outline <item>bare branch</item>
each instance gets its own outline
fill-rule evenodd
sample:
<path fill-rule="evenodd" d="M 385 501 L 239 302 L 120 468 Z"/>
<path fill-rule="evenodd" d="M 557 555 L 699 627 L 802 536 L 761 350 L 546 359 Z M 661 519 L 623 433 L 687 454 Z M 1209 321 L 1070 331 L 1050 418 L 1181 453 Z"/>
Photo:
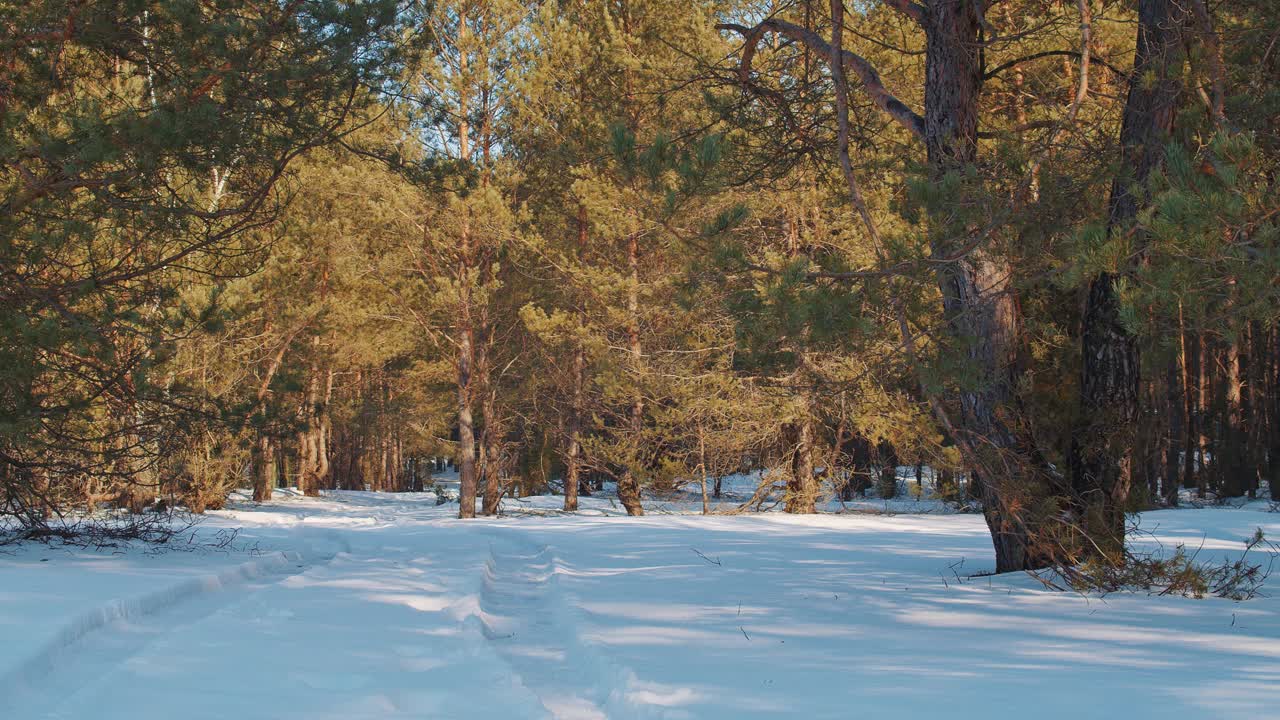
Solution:
<path fill-rule="evenodd" d="M 918 23 L 923 23 L 927 9 L 926 7 L 910 0 L 884 0 L 885 5 L 895 10 Z"/>
<path fill-rule="evenodd" d="M 815 32 L 809 29 L 786 21 L 770 18 L 751 28 L 731 23 L 718 24 L 717 29 L 732 31 L 744 36 L 744 44 L 739 70 L 739 76 L 744 84 L 749 83 L 752 60 L 765 33 L 774 32 L 805 45 L 824 58 L 833 57 L 831 45 Z M 885 88 L 877 71 L 865 58 L 847 50 L 842 50 L 839 54 L 843 59 L 843 66 L 860 79 L 864 90 L 876 106 L 919 139 L 924 139 L 924 120 Z"/>

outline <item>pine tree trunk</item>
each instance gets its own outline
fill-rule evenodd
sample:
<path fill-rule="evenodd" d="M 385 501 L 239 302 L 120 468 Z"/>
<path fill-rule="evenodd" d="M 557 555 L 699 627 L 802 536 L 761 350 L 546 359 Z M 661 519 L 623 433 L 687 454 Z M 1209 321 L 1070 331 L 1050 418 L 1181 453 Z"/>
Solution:
<path fill-rule="evenodd" d="M 880 465 L 878 488 L 878 493 L 881 499 L 894 499 L 897 495 L 897 470 L 898 456 L 893 446 L 887 443 L 881 443 L 877 449 L 877 453 Z"/>
<path fill-rule="evenodd" d="M 276 462 L 276 468 L 274 480 L 272 484 L 278 487 L 282 481 L 286 487 L 290 473 L 289 455 L 278 441 L 272 439 L 270 452 L 271 456 L 275 458 Z"/>
<path fill-rule="evenodd" d="M 332 399 L 334 379 L 334 371 L 331 366 L 326 372 L 325 387 L 316 430 L 317 462 L 317 477 L 321 486 L 330 489 L 334 487 L 331 469 L 330 448 L 329 438 L 332 430 L 332 423 L 330 405 Z"/>
<path fill-rule="evenodd" d="M 1267 350 L 1268 357 L 1267 376 L 1269 389 L 1268 398 L 1267 450 L 1267 473 L 1270 498 L 1274 501 L 1280 501 L 1280 329 L 1273 328 L 1270 334 Z"/>
<path fill-rule="evenodd" d="M 1182 486 L 1188 489 L 1195 487 L 1197 473 L 1195 457 L 1197 448 L 1198 428 L 1196 385 L 1193 385 L 1193 378 L 1198 378 L 1198 358 L 1192 351 L 1194 347 L 1194 337 L 1186 329 L 1180 304 L 1179 309 L 1179 352 L 1181 376 L 1181 389 L 1183 404 L 1184 432 L 1182 448 L 1183 452 L 1182 463 L 1183 463 Z"/>
<path fill-rule="evenodd" d="M 1211 419 L 1209 371 L 1210 353 L 1208 349 L 1208 338 L 1203 332 L 1197 336 L 1197 439 L 1196 455 L 1197 475 L 1197 497 L 1202 500 L 1206 498 L 1210 481 L 1209 453 L 1210 449 Z"/>
<path fill-rule="evenodd" d="M 496 398 L 496 389 L 492 387 L 486 352 L 483 386 L 485 390 L 483 409 L 485 423 L 483 437 L 485 461 L 483 465 L 484 469 L 484 492 L 482 513 L 487 516 L 497 515 L 503 493 L 500 451 L 500 426 Z"/>
<path fill-rule="evenodd" d="M 254 456 L 254 484 L 253 501 L 258 502 L 263 502 L 271 500 L 273 495 L 275 462 L 274 447 L 269 437 L 264 434 L 260 434 L 257 441 Z"/>
<path fill-rule="evenodd" d="M 564 490 L 564 510 L 575 512 L 578 508 L 578 499 L 581 482 L 581 435 L 582 429 L 586 357 L 582 339 L 575 339 L 571 384 L 572 382 L 570 415 L 568 419 L 566 457 L 566 476 Z M 589 227 L 586 205 L 579 205 L 577 219 L 577 249 L 579 262 L 583 261 L 588 244 Z M 585 314 L 579 310 L 578 323 L 580 329 L 584 328 L 586 323 Z"/>
<path fill-rule="evenodd" d="M 1123 550 L 1126 508 L 1131 487 L 1139 406 L 1140 366 L 1136 339 L 1122 320 L 1122 301 L 1116 288 L 1121 276 L 1113 272 L 1101 272 L 1091 281 L 1082 328 L 1081 422 L 1073 434 L 1070 466 L 1074 499 L 1085 530 L 1093 542 L 1085 544 L 1113 557 Z M 1113 181 L 1109 203 L 1108 231 L 1112 236 L 1129 233 L 1141 205 L 1146 203 L 1144 184 L 1163 159 L 1165 142 L 1171 130 L 1180 89 L 1177 77 L 1181 66 L 1180 39 L 1181 12 L 1171 0 L 1139 0 L 1138 37 L 1133 76 L 1144 80 L 1130 83 L 1121 129 L 1122 174 Z M 1132 264 L 1118 269 L 1119 274 L 1132 272 Z M 1137 257 L 1141 257 L 1142 240 L 1139 233 Z"/>
<path fill-rule="evenodd" d="M 811 418 L 805 417 L 790 425 L 793 438 L 792 464 L 784 508 L 787 513 L 800 514 L 812 514 L 816 512 L 817 491 L 813 463 L 813 424 Z"/>
<path fill-rule="evenodd" d="M 572 371 L 572 388 L 571 409 L 568 424 L 566 455 L 566 474 L 564 488 L 564 511 L 577 511 L 581 471 L 580 464 L 581 445 L 580 439 L 582 416 L 583 386 L 585 370 L 585 353 L 580 345 L 575 348 Z"/>
<path fill-rule="evenodd" d="M 1170 507 L 1176 507 L 1178 503 L 1178 493 L 1184 481 L 1179 475 L 1182 465 L 1180 461 L 1179 452 L 1186 434 L 1187 419 L 1183 411 L 1183 395 L 1178 360 L 1170 359 L 1166 368 L 1166 385 L 1163 396 L 1166 415 L 1169 419 L 1168 429 L 1164 444 L 1164 465 L 1161 489 L 1161 498 L 1164 505 Z"/>
<path fill-rule="evenodd" d="M 303 398 L 303 405 L 299 414 L 303 429 L 298 432 L 299 448 L 299 472 L 298 483 L 299 489 L 305 496 L 318 496 L 319 471 L 319 445 L 317 435 L 319 420 L 316 410 L 319 399 L 319 384 L 318 369 L 313 361 L 309 369 L 307 388 Z M 313 338 L 313 348 L 319 347 L 319 335 Z"/>
<path fill-rule="evenodd" d="M 458 408 L 457 417 L 459 439 L 458 444 L 457 462 L 459 473 L 459 518 L 475 518 L 475 502 L 477 492 L 475 446 L 475 436 L 471 405 L 472 383 L 471 372 L 472 350 L 471 344 L 472 331 L 469 326 L 469 317 L 463 321 L 468 323 L 461 332 L 458 345 L 457 372 L 458 370 L 457 389 Z"/>
<path fill-rule="evenodd" d="M 638 386 L 640 381 L 639 374 L 643 359 L 639 331 L 639 259 L 638 236 L 633 234 L 628 237 L 628 256 L 629 276 L 627 301 L 628 309 L 628 347 L 632 362 L 633 382 L 637 383 L 630 410 L 628 428 L 635 451 L 617 481 L 617 496 L 630 516 L 642 516 L 644 512 L 641 502 L 640 487 L 633 466 L 640 461 L 641 436 L 643 427 L 644 403 L 643 396 Z"/>
<path fill-rule="evenodd" d="M 1010 282 L 1010 268 L 980 243 L 969 247 L 977 229 L 945 208 L 930 216 L 930 230 L 933 258 L 949 260 L 938 264 L 938 280 L 951 339 L 964 350 L 973 374 L 982 379 L 980 386 L 961 388 L 959 420 L 953 430 L 963 458 L 972 473 L 982 475 L 984 516 L 991 532 L 999 573 L 1042 566 L 1045 558 L 1032 549 L 1033 520 L 1020 509 L 1031 507 L 1048 491 L 1032 464 L 1030 443 L 1020 442 L 1001 416 L 1013 408 L 1017 374 L 1016 349 L 1021 330 L 1018 309 Z M 977 159 L 978 103 L 983 78 L 982 3 L 978 0 L 931 3 L 922 20 L 926 35 L 924 135 L 931 177 L 937 183 L 974 165 Z"/>
<path fill-rule="evenodd" d="M 1256 499 L 1266 467 L 1265 436 L 1266 420 L 1264 397 L 1265 387 L 1265 333 L 1260 322 L 1252 321 L 1248 324 L 1248 348 L 1244 394 L 1247 488 L 1249 499 Z"/>
<path fill-rule="evenodd" d="M 476 333 L 472 288 L 475 255 L 469 217 L 464 217 L 459 238 L 458 268 L 457 279 L 459 289 L 458 328 L 457 385 L 459 446 L 457 460 L 459 472 L 459 518 L 474 518 L 477 492 L 475 431 L 473 416 L 473 388 L 472 367 L 474 360 Z M 457 133 L 460 158 L 465 162 L 470 160 L 470 133 L 468 96 L 465 91 L 458 94 L 459 103 L 458 116 L 462 118 Z M 469 25 L 463 12 L 458 21 L 459 34 L 465 38 Z M 459 57 L 461 75 L 466 76 L 468 56 L 464 50 Z"/>
<path fill-rule="evenodd" d="M 1241 335 L 1237 333 L 1227 344 L 1224 355 L 1224 391 L 1225 411 L 1222 419 L 1221 444 L 1223 457 L 1221 462 L 1222 470 L 1221 494 L 1225 497 L 1234 498 L 1244 495 L 1246 482 L 1245 431 L 1243 424 L 1241 353 Z"/>
<path fill-rule="evenodd" d="M 700 421 L 697 426 L 699 446 L 699 458 L 698 469 L 700 484 L 702 503 L 702 514 L 706 516 L 709 512 L 709 502 L 707 484 L 707 462 L 705 438 L 705 428 Z"/>

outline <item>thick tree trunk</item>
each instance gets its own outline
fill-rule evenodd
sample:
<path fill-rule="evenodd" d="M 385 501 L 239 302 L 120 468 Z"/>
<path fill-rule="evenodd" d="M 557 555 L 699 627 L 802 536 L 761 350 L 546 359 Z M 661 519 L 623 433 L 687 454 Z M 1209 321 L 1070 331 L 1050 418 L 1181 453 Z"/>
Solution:
<path fill-rule="evenodd" d="M 951 429 L 969 471 L 982 477 L 984 515 L 991 532 L 999 573 L 1042 566 L 1046 557 L 1042 550 L 1034 548 L 1035 520 L 1030 514 L 1047 492 L 1046 483 L 1032 461 L 1033 447 L 1019 439 L 1006 423 L 1006 413 L 1014 408 L 1020 317 L 1010 279 L 1010 268 L 977 240 L 974 222 L 953 211 L 964 204 L 963 197 L 932 214 L 930 231 L 933 257 L 940 262 L 937 271 L 950 338 L 964 351 L 972 373 L 982 384 L 961 388 L 959 422 Z M 964 174 L 977 161 L 978 101 L 983 77 L 981 47 L 982 3 L 978 0 L 931 3 L 922 20 L 926 35 L 924 140 L 933 181 Z M 959 192 L 966 193 L 962 179 Z"/>
<path fill-rule="evenodd" d="M 1182 486 L 1180 453 L 1186 433 L 1187 418 L 1184 412 L 1182 377 L 1177 359 L 1170 359 L 1166 368 L 1166 384 L 1164 395 L 1165 411 L 1169 419 L 1168 432 L 1164 445 L 1164 465 L 1161 489 L 1161 499 L 1164 505 L 1171 507 L 1177 506 L 1179 490 Z"/>
<path fill-rule="evenodd" d="M 813 464 L 813 424 L 810 418 L 806 417 L 798 420 L 790 426 L 793 443 L 791 466 L 791 475 L 788 482 L 784 511 L 795 514 L 812 514 L 816 512 L 817 486 Z"/>
<path fill-rule="evenodd" d="M 484 422 L 483 441 L 485 462 L 483 463 L 484 491 L 482 513 L 487 516 L 497 515 L 503 493 L 500 443 L 501 433 L 496 398 L 496 389 L 492 387 L 486 352 L 486 358 L 482 382 L 485 392 L 483 404 Z"/>
<path fill-rule="evenodd" d="M 457 366 L 457 395 L 458 407 L 457 418 L 459 439 L 458 444 L 457 463 L 459 471 L 459 518 L 475 518 L 475 504 L 477 491 L 475 435 L 471 404 L 472 386 L 471 370 L 472 354 L 472 331 L 469 325 L 469 318 L 464 318 L 465 326 L 459 334 Z"/>
<path fill-rule="evenodd" d="M 898 458 L 897 453 L 893 446 L 887 443 L 881 443 L 877 448 L 877 452 L 880 468 L 878 486 L 878 493 L 881 499 L 894 499 L 897 495 L 897 472 Z"/>
<path fill-rule="evenodd" d="M 628 254 L 629 276 L 627 301 L 628 309 L 628 347 L 632 363 L 633 381 L 636 385 L 630 410 L 628 427 L 635 452 L 618 479 L 617 486 L 618 498 L 630 516 L 640 516 L 645 514 L 641 502 L 640 487 L 633 466 L 638 463 L 642 441 L 644 402 L 639 386 L 640 380 L 639 375 L 643 359 L 639 331 L 639 252 L 637 235 L 633 234 L 628 237 Z"/>
<path fill-rule="evenodd" d="M 1184 424 L 1183 429 L 1184 434 L 1182 446 L 1183 456 L 1182 486 L 1189 489 L 1195 487 L 1197 471 L 1196 460 L 1198 421 L 1198 413 L 1193 378 L 1198 377 L 1198 367 L 1194 360 L 1196 356 L 1192 353 L 1194 338 L 1187 330 L 1182 318 L 1182 309 L 1180 305 L 1179 310 L 1179 320 L 1180 344 L 1179 351 Z"/>
<path fill-rule="evenodd" d="M 318 369 L 313 362 L 308 370 L 308 381 L 299 415 L 299 420 L 303 427 L 298 433 L 298 445 L 299 465 L 298 488 L 305 495 L 314 496 L 319 494 L 319 419 L 317 408 L 319 397 L 319 382 Z M 319 336 L 313 338 L 313 349 L 319 345 Z"/>
<path fill-rule="evenodd" d="M 571 381 L 572 385 L 570 415 L 568 421 L 566 449 L 566 476 L 564 490 L 564 510 L 575 512 L 578 508 L 578 499 L 581 482 L 581 441 L 586 361 L 585 350 L 580 339 L 575 339 Z M 577 219 L 577 249 L 579 261 L 583 261 L 588 244 L 589 227 L 586 205 L 579 205 Z M 586 325 L 585 315 L 580 310 L 578 318 L 579 329 Z"/>
<path fill-rule="evenodd" d="M 457 383 L 459 447 L 457 458 L 459 473 L 459 518 L 474 518 L 477 492 L 475 432 L 473 414 L 473 387 L 472 368 L 474 360 L 476 333 L 472 289 L 475 255 L 469 217 L 464 217 L 459 238 L 458 268 L 457 279 L 460 295 L 459 299 L 457 339 L 458 350 L 457 363 Z M 470 135 L 468 95 L 464 91 L 458 95 L 459 103 L 458 114 L 462 119 L 457 132 L 460 158 L 465 162 L 470 160 Z M 459 34 L 465 37 L 469 26 L 463 13 L 458 22 Z M 461 75 L 466 76 L 468 55 L 463 51 L 459 58 Z"/>
<path fill-rule="evenodd" d="M 1280 501 L 1280 330 L 1272 328 L 1267 346 L 1269 361 L 1267 366 L 1268 404 L 1267 443 L 1267 474 L 1270 497 L 1273 501 Z"/>
<path fill-rule="evenodd" d="M 334 371 L 331 366 L 326 372 L 325 387 L 316 430 L 317 454 L 317 475 L 319 483 L 324 487 L 330 489 L 334 487 L 331 469 L 330 450 L 329 439 L 332 427 L 330 404 L 332 400 L 334 377 Z"/>
<path fill-rule="evenodd" d="M 253 501 L 258 502 L 264 502 L 272 499 L 275 480 L 275 463 L 274 446 L 269 437 L 262 433 L 258 438 L 254 454 L 254 484 Z"/>
<path fill-rule="evenodd" d="M 1232 498 L 1245 495 L 1247 476 L 1246 449 L 1246 430 L 1243 425 L 1243 389 L 1241 365 L 1241 337 L 1237 334 L 1226 345 L 1224 368 L 1225 372 L 1224 385 L 1225 410 L 1223 418 L 1221 437 L 1222 455 L 1222 476 L 1221 495 Z"/>
<path fill-rule="evenodd" d="M 1018 308 L 1010 280 L 1010 267 L 988 248 L 975 219 L 964 217 L 970 194 L 971 171 L 977 159 L 978 105 L 983 77 L 983 6 L 982 0 L 951 0 L 931 3 L 897 2 L 892 7 L 921 25 L 926 35 L 924 118 L 918 116 L 888 92 L 867 59 L 840 48 L 838 40 L 844 6 L 833 2 L 833 43 L 827 44 L 811 29 L 770 18 L 751 29 L 729 23 L 718 26 L 741 33 L 747 41 L 738 74 L 749 85 L 751 61 L 764 32 L 777 32 L 842 61 L 831 63 L 837 87 L 837 106 L 842 106 L 840 68 L 847 68 L 861 83 L 863 92 L 880 110 L 925 142 L 931 179 L 956 197 L 944 207 L 930 208 L 931 249 L 948 325 L 948 340 L 968 358 L 970 374 L 982 382 L 960 389 L 960 416 L 954 424 L 941 401 L 930 402 L 972 472 L 983 476 L 984 512 L 995 546 L 999 572 L 1042 566 L 1047 561 L 1042 548 L 1033 548 L 1033 513 L 1049 493 L 1045 464 L 1025 432 L 1019 437 L 1009 425 L 1018 370 L 1015 351 L 1021 333 Z"/>
<path fill-rule="evenodd" d="M 1266 335 L 1259 321 L 1251 321 L 1248 325 L 1248 351 L 1244 395 L 1247 484 L 1248 496 L 1255 499 L 1266 472 L 1266 452 L 1265 447 L 1266 417 L 1265 402 Z"/>
<path fill-rule="evenodd" d="M 699 452 L 699 458 L 698 469 L 700 484 L 702 504 L 702 514 L 705 515 L 709 513 L 709 501 L 707 485 L 707 479 L 708 471 L 705 438 L 705 429 L 703 424 L 699 422 L 697 428 L 698 432 Z"/>
<path fill-rule="evenodd" d="M 1198 336 L 1196 345 L 1197 351 L 1197 387 L 1196 391 L 1197 405 L 1196 461 L 1197 469 L 1197 498 L 1204 500 L 1207 496 L 1210 478 L 1210 448 L 1211 420 L 1209 368 L 1210 353 L 1208 349 L 1208 337 L 1203 332 Z"/>
<path fill-rule="evenodd" d="M 575 348 L 572 371 L 572 392 L 570 416 L 568 422 L 566 457 L 566 472 L 564 488 L 564 511 L 576 511 L 578 507 L 579 488 L 581 481 L 581 444 L 580 440 L 582 416 L 583 386 L 585 370 L 585 353 L 579 345 Z"/>
<path fill-rule="evenodd" d="M 1133 271 L 1132 261 L 1114 272 L 1102 272 L 1091 281 L 1082 328 L 1082 369 L 1080 395 L 1080 422 L 1073 435 L 1070 467 L 1073 495 L 1084 530 L 1103 553 L 1113 556 L 1123 550 L 1126 508 L 1130 492 L 1133 455 L 1139 409 L 1139 355 L 1136 339 L 1122 321 L 1122 301 L 1116 288 L 1121 275 Z M 1145 186 L 1151 174 L 1162 162 L 1165 143 L 1171 131 L 1180 90 L 1178 75 L 1182 60 L 1180 34 L 1182 12 L 1172 0 L 1140 0 L 1137 47 L 1120 136 L 1122 158 L 1121 175 L 1113 181 L 1109 204 L 1108 233 L 1114 237 L 1130 233 L 1141 205 L 1147 202 Z M 1142 239 L 1138 236 L 1136 257 L 1140 263 Z"/>

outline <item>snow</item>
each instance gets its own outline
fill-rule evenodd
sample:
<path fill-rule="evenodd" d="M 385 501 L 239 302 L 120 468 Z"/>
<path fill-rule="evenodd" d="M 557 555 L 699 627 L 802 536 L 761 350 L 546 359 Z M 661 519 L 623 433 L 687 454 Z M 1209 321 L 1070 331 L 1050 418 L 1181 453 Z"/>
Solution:
<path fill-rule="evenodd" d="M 510 514 L 500 519 L 455 520 L 456 504 L 436 505 L 435 494 L 334 493 L 313 499 L 286 492 L 259 506 L 242 499 L 209 517 L 181 549 L 158 552 L 143 546 L 98 551 L 27 544 L 0 555 L 0 718 L 601 718 L 968 718 L 1275 718 L 1280 704 L 1280 601 L 1269 596 L 1241 603 L 1114 593 L 1104 598 L 1049 591 L 1027 575 L 975 576 L 992 568 L 990 542 L 980 514 L 903 512 L 898 506 L 937 510 L 929 501 L 893 500 L 895 514 L 871 514 L 883 501 L 859 503 L 861 511 L 795 517 L 774 513 L 699 516 L 700 495 L 655 502 L 647 518 L 626 518 L 605 496 L 584 497 L 582 513 L 558 514 L 559 498 L 528 498 L 506 504 Z M 1140 518 L 1151 543 L 1184 543 L 1208 558 L 1237 555 L 1256 528 L 1280 538 L 1280 517 L 1259 503 L 1244 507 L 1149 512 Z M 239 529 L 231 547 L 209 548 L 216 533 Z"/>

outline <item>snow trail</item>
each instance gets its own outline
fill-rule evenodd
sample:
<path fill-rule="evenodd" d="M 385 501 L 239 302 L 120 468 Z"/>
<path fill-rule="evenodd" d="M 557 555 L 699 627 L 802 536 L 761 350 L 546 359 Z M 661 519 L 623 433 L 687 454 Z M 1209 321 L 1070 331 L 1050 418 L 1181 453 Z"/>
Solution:
<path fill-rule="evenodd" d="M 549 547 L 518 547 L 507 537 L 495 537 L 496 544 L 491 543 L 480 596 L 481 615 L 484 635 L 526 686 L 532 690 L 549 713 L 558 720 L 600 720 L 611 717 L 604 712 L 612 688 L 590 682 L 591 669 L 582 665 L 580 648 L 573 647 L 576 634 L 562 622 L 563 614 L 557 606 L 563 601 L 556 589 L 554 556 Z M 497 550 L 497 543 L 512 546 L 503 551 Z"/>

